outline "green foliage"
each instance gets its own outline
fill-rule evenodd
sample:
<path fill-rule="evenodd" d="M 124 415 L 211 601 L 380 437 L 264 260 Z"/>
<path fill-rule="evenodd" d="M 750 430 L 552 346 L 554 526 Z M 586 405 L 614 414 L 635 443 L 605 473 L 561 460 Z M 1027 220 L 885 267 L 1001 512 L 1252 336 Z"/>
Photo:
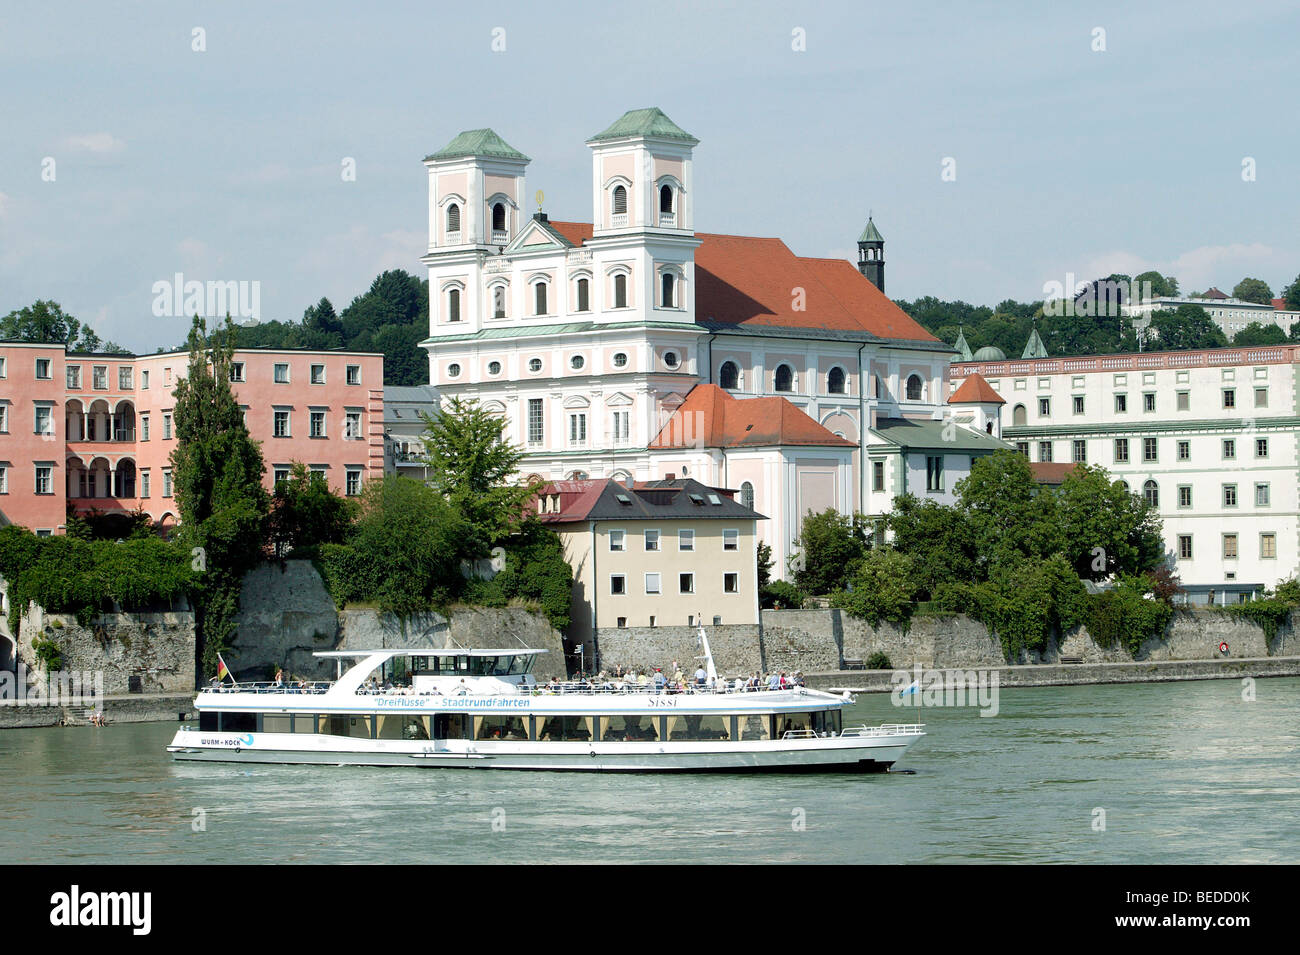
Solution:
<path fill-rule="evenodd" d="M 1233 289 L 1232 297 L 1257 304 L 1270 305 L 1273 298 L 1273 293 L 1268 283 L 1260 279 L 1247 277 L 1242 279 Z"/>
<path fill-rule="evenodd" d="M 117 512 L 105 513 L 93 508 L 80 512 L 71 503 L 67 507 L 65 522 L 65 535 L 87 541 L 100 540 L 136 539 L 153 537 L 155 533 L 152 519 L 139 504 L 135 510 L 127 513 Z"/>
<path fill-rule="evenodd" d="M 1224 347 L 1229 345 L 1225 334 L 1201 306 L 1184 304 L 1172 309 L 1152 312 L 1150 330 L 1155 333 L 1155 346 L 1163 350 L 1191 350 Z"/>
<path fill-rule="evenodd" d="M 760 589 L 761 607 L 768 609 L 802 609 L 805 599 L 805 594 L 795 585 L 785 580 L 773 580 Z"/>
<path fill-rule="evenodd" d="M 909 493 L 895 497 L 892 511 L 886 520 L 893 535 L 893 548 L 912 557 L 914 579 L 920 599 L 929 599 L 941 584 L 974 579 L 977 565 L 973 528 L 964 511 L 960 508 L 941 505 L 932 500 L 921 500 Z"/>
<path fill-rule="evenodd" d="M 771 546 L 764 542 L 759 542 L 756 547 L 757 581 L 760 592 L 766 587 L 771 579 L 771 572 L 774 565 Z"/>
<path fill-rule="evenodd" d="M 1165 297 L 1176 297 L 1179 293 L 1179 282 L 1172 276 L 1163 276 L 1154 270 L 1142 273 L 1134 277 L 1134 281 L 1140 289 L 1146 284 L 1150 284 L 1152 297 L 1158 298 Z"/>
<path fill-rule="evenodd" d="M 65 345 L 70 351 L 113 353 L 125 353 L 121 347 L 111 342 L 104 343 L 89 325 L 84 325 L 77 319 L 63 312 L 60 306 L 53 301 L 37 300 L 33 305 L 12 311 L 0 320 L 0 340 L 7 339 L 28 342 Z"/>
<path fill-rule="evenodd" d="M 535 486 L 509 483 L 517 473 L 523 450 L 502 440 L 503 419 L 483 409 L 476 403 L 452 398 L 436 418 L 425 416 L 426 429 L 424 440 L 432 483 L 465 518 L 468 533 L 467 550 L 471 556 L 484 556 L 491 546 L 514 532 L 524 520 L 525 505 L 536 493 Z"/>
<path fill-rule="evenodd" d="M 1062 633 L 1080 625 L 1086 610 L 1086 591 L 1064 557 L 1057 555 L 1046 559 L 1025 559 L 1016 564 L 998 566 L 990 579 L 980 583 L 961 583 L 946 585 L 940 588 L 935 600 L 946 610 L 967 614 L 984 623 L 998 636 L 1004 654 L 1008 660 L 1016 660 L 1023 653 L 1044 651 L 1053 633 Z"/>
<path fill-rule="evenodd" d="M 1159 566 L 1163 561 L 1164 541 L 1158 513 L 1142 498 L 1129 492 L 1120 482 L 1112 480 L 1103 468 L 1080 465 L 1067 476 L 1057 493 L 1057 521 L 1069 532 L 1063 535 L 1063 552 L 1080 577 L 1099 581 L 1117 573 L 1134 574 Z"/>
<path fill-rule="evenodd" d="M 573 576 L 572 569 L 565 558 L 562 541 L 554 531 L 536 521 L 526 521 L 516 534 L 505 542 L 506 560 L 504 569 L 492 580 L 506 600 L 526 600 L 537 604 L 555 629 L 563 631 L 570 623 Z M 478 603 L 471 596 L 468 586 L 463 600 Z"/>
<path fill-rule="evenodd" d="M 873 626 L 879 626 L 881 620 L 903 625 L 911 616 L 917 592 L 915 561 L 909 556 L 891 548 L 877 548 L 858 560 L 851 575 L 851 589 L 834 593 L 831 599 L 832 605 L 846 610 L 850 615 L 867 621 Z"/>
<path fill-rule="evenodd" d="M 1245 347 L 1256 347 L 1283 344 L 1288 341 L 1288 334 L 1281 327 L 1273 323 L 1263 324 L 1259 322 L 1251 322 L 1234 336 L 1231 342 L 1235 345 Z"/>
<path fill-rule="evenodd" d="M 1246 603 L 1234 605 L 1224 608 L 1227 613 L 1249 620 L 1262 628 L 1267 640 L 1271 641 L 1276 635 L 1279 628 L 1287 623 L 1291 614 L 1296 609 L 1296 605 L 1289 597 L 1274 596 L 1274 597 L 1250 601 Z"/>
<path fill-rule="evenodd" d="M 1135 657 L 1144 641 L 1162 636 L 1174 610 L 1169 604 L 1154 595 L 1152 578 L 1146 576 L 1122 575 L 1112 589 L 1087 596 L 1084 622 L 1095 643 L 1103 647 L 1122 646 Z"/>
<path fill-rule="evenodd" d="M 283 555 L 293 550 L 313 548 L 326 543 L 342 543 L 352 526 L 358 509 L 356 503 L 331 491 L 323 474 L 309 471 L 302 462 L 294 462 L 288 479 L 277 483 L 272 495 L 269 521 L 270 539 L 277 553 Z"/>
<path fill-rule="evenodd" d="M 829 508 L 818 514 L 810 513 L 804 517 L 799 539 L 794 542 L 800 553 L 791 561 L 794 568 L 794 582 L 803 592 L 815 595 L 825 595 L 845 588 L 854 564 L 871 549 L 871 521 L 863 515 L 854 513 L 851 517 Z"/>
<path fill-rule="evenodd" d="M 33 640 L 33 649 L 37 658 L 47 672 L 62 670 L 62 652 L 57 642 L 44 638 L 38 637 Z"/>
<path fill-rule="evenodd" d="M 1283 290 L 1281 297 L 1284 299 L 1287 309 L 1292 310 L 1300 310 L 1300 275 L 1293 282 Z M 1293 325 L 1293 330 L 1298 326 Z"/>
<path fill-rule="evenodd" d="M 339 606 L 351 601 L 376 601 L 381 610 L 405 615 L 447 605 L 460 591 L 464 581 L 459 570 L 468 529 L 462 517 L 439 493 L 419 482 L 400 476 L 389 476 L 366 486 L 355 530 L 346 544 L 325 544 L 320 547 L 319 561 L 325 584 Z"/>
<path fill-rule="evenodd" d="M 977 571 L 973 579 L 987 579 L 999 568 L 1016 565 L 1026 557 L 1043 557 L 1061 552 L 1065 548 L 1066 534 L 1058 515 L 1056 495 L 1036 482 L 1026 456 L 1013 451 L 1006 450 L 974 459 L 968 476 L 957 483 L 954 489 L 970 527 Z"/>
<path fill-rule="evenodd" d="M 1277 587 L 1274 594 L 1276 598 L 1287 602 L 1294 606 L 1300 606 L 1300 580 L 1294 577 L 1280 583 Z"/>
<path fill-rule="evenodd" d="M 170 457 L 176 498 L 182 521 L 176 537 L 187 550 L 197 549 L 204 567 L 195 596 L 196 628 L 203 677 L 215 673 L 217 653 L 231 645 L 243 577 L 262 557 L 270 498 L 261 483 L 265 467 L 259 445 L 250 438 L 242 413 L 229 385 L 235 330 L 229 319 L 208 337 L 205 322 L 195 317 L 189 339 L 190 357 L 188 374 L 177 382 L 173 415 L 177 444 Z"/>
<path fill-rule="evenodd" d="M 873 670 L 889 670 L 893 669 L 892 663 L 888 655 L 881 651 L 875 651 L 866 658 L 865 665 L 866 669 Z"/>

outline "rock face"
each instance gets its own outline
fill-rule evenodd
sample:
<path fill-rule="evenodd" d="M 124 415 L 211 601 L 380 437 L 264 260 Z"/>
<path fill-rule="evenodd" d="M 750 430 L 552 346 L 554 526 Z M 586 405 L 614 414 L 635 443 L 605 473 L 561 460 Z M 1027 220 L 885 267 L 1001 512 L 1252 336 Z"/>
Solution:
<path fill-rule="evenodd" d="M 587 670 L 598 668 L 611 673 L 616 666 L 645 673 L 657 666 L 667 671 L 676 660 L 685 673 L 692 674 L 699 664 L 700 652 L 697 627 L 648 627 L 601 629 L 596 634 L 598 661 L 587 661 Z M 720 674 L 729 678 L 763 669 L 763 639 L 758 625 L 736 625 L 708 626 L 707 633 L 716 667 Z"/>

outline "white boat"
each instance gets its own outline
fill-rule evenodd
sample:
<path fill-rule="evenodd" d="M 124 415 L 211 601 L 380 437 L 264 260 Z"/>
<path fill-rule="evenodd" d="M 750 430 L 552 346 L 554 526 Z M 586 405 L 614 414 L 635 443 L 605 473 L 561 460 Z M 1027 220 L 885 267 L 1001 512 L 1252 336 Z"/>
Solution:
<path fill-rule="evenodd" d="M 197 694 L 198 726 L 179 729 L 168 749 L 176 759 L 299 764 L 447 767 L 534 770 L 717 772 L 884 771 L 925 733 L 921 724 L 842 727 L 842 711 L 854 698 L 801 687 L 752 689 L 717 679 L 703 632 L 707 664 L 705 680 L 675 692 L 654 683 L 536 683 L 530 672 L 539 650 L 481 649 L 331 651 L 315 655 L 337 658 L 340 676 L 330 683 L 243 683 L 216 685 Z M 357 661 L 344 671 L 344 660 Z"/>

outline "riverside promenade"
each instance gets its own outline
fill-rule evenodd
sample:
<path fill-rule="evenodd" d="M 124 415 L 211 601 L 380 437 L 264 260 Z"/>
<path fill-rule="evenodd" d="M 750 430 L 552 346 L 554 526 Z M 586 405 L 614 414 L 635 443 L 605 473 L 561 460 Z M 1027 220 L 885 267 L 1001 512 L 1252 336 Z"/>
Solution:
<path fill-rule="evenodd" d="M 100 708 L 110 723 L 163 722 L 178 722 L 191 718 L 194 712 L 193 703 L 197 690 L 186 693 L 130 694 L 105 695 L 100 702 Z M 70 725 L 89 725 L 90 706 L 84 702 L 79 703 L 46 705 L 14 700 L 0 700 L 0 730 Z"/>

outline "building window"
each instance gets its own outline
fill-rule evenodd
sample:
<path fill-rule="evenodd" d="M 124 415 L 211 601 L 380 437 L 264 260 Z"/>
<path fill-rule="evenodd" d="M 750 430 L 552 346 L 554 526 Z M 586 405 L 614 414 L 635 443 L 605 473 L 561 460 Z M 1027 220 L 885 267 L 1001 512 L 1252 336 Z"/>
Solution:
<path fill-rule="evenodd" d="M 8 494 L 8 465 L 0 465 L 0 494 Z"/>
<path fill-rule="evenodd" d="M 39 435 L 53 435 L 53 410 L 52 406 L 46 405 L 36 405 L 34 411 L 34 434 Z"/>
<path fill-rule="evenodd" d="M 1125 413 L 1127 410 L 1127 395 L 1122 393 L 1114 395 L 1115 407 L 1115 411 L 1118 413 Z"/>
<path fill-rule="evenodd" d="M 1223 536 L 1223 558 L 1238 558 L 1238 536 L 1234 533 L 1225 533 Z"/>
<path fill-rule="evenodd" d="M 626 411 L 614 411 L 612 414 L 612 422 L 613 440 L 616 445 L 625 445 L 630 439 L 630 412 Z"/>
<path fill-rule="evenodd" d="M 1276 534 L 1269 532 L 1260 534 L 1260 559 L 1275 559 L 1277 555 L 1276 550 Z"/>
<path fill-rule="evenodd" d="M 570 365 L 571 369 L 577 371 L 582 369 L 585 365 L 585 358 L 581 355 L 573 355 L 570 360 Z"/>
<path fill-rule="evenodd" d="M 1039 444 L 1039 461 L 1042 463 L 1049 463 L 1053 461 L 1052 452 L 1052 442 L 1048 441 L 1041 441 Z"/>
<path fill-rule="evenodd" d="M 913 374 L 907 379 L 906 386 L 906 396 L 907 400 L 918 401 L 922 399 L 923 391 L 923 385 L 922 380 L 919 375 Z"/>
<path fill-rule="evenodd" d="M 461 303 L 461 293 L 459 289 L 453 288 L 448 290 L 447 297 L 447 320 L 450 322 L 459 322 L 461 319 L 460 307 Z"/>
<path fill-rule="evenodd" d="M 648 595 L 657 595 L 661 593 L 661 575 L 657 572 L 647 572 L 644 576 L 645 593 Z"/>
<path fill-rule="evenodd" d="M 539 444 L 543 442 L 544 438 L 543 409 L 543 399 L 528 399 L 528 440 L 530 444 Z"/>
<path fill-rule="evenodd" d="M 1192 505 L 1192 488 L 1188 485 L 1180 485 L 1177 489 L 1177 506 L 1181 508 L 1190 508 Z"/>
<path fill-rule="evenodd" d="M 1255 399 L 1255 407 L 1268 407 L 1268 392 L 1267 388 L 1257 388 L 1254 389 Z"/>
<path fill-rule="evenodd" d="M 660 531 L 656 529 L 648 529 L 644 531 L 644 550 L 648 552 L 658 552 L 660 549 Z"/>
<path fill-rule="evenodd" d="M 148 441 L 150 433 L 150 419 L 149 414 L 145 413 L 140 415 L 141 431 L 141 441 Z"/>
<path fill-rule="evenodd" d="M 1074 440 L 1072 443 L 1072 459 L 1074 463 L 1086 463 L 1087 459 L 1086 452 L 1086 441 L 1082 440 Z"/>
<path fill-rule="evenodd" d="M 585 444 L 587 437 L 587 417 L 585 413 L 575 413 L 569 415 L 569 439 L 571 445 L 576 445 Z"/>
<path fill-rule="evenodd" d="M 577 302 L 576 311 L 581 312 L 586 312 L 590 310 L 589 299 L 589 280 L 586 278 L 579 278 L 576 283 L 577 295 Z"/>
<path fill-rule="evenodd" d="M 739 387 L 739 367 L 735 362 L 728 360 L 721 365 L 719 371 L 719 386 L 725 390 L 737 390 Z"/>
<path fill-rule="evenodd" d="M 162 497 L 169 498 L 173 496 L 172 472 L 168 469 L 163 469 L 162 473 L 163 481 L 163 490 Z"/>
<path fill-rule="evenodd" d="M 448 206 L 446 213 L 446 231 L 449 233 L 459 233 L 461 226 L 459 204 L 453 203 Z"/>
<path fill-rule="evenodd" d="M 1192 540 L 1192 535 L 1178 535 L 1178 557 L 1182 560 L 1191 560 L 1193 555 Z"/>
<path fill-rule="evenodd" d="M 722 537 L 723 539 L 723 551 L 739 551 L 739 529 L 724 529 Z"/>
<path fill-rule="evenodd" d="M 151 489 L 151 474 L 149 469 L 142 469 L 140 473 L 141 481 L 140 483 L 141 497 L 146 498 L 150 497 Z"/>
<path fill-rule="evenodd" d="M 661 308 L 676 308 L 675 297 L 675 276 L 669 272 L 664 272 L 661 277 Z"/>
<path fill-rule="evenodd" d="M 289 365 L 286 363 L 276 363 L 274 366 L 274 383 L 289 383 Z"/>
<path fill-rule="evenodd" d="M 52 486 L 52 474 L 53 468 L 50 466 L 35 466 L 35 494 L 40 495 L 50 495 L 53 493 Z"/>
<path fill-rule="evenodd" d="M 776 392 L 791 392 L 793 389 L 793 382 L 794 378 L 793 369 L 787 364 L 781 364 L 776 368 L 774 379 L 774 387 Z"/>
<path fill-rule="evenodd" d="M 493 301 L 493 317 L 497 319 L 502 319 L 506 317 L 506 289 L 504 285 L 497 285 L 492 289 Z"/>
<path fill-rule="evenodd" d="M 610 530 L 609 539 L 609 551 L 620 552 L 625 551 L 625 530 Z"/>
<path fill-rule="evenodd" d="M 494 233 L 502 233 L 506 232 L 506 212 L 504 203 L 498 202 L 493 205 L 492 210 L 492 229 Z"/>
<path fill-rule="evenodd" d="M 1072 397 L 1074 415 L 1075 414 L 1084 414 L 1084 396 L 1076 395 Z"/>
<path fill-rule="evenodd" d="M 739 577 L 738 573 L 732 572 L 724 573 L 723 588 L 724 593 L 733 594 L 739 593 Z"/>
<path fill-rule="evenodd" d="M 1038 399 L 1039 415 L 1042 417 L 1050 416 L 1050 405 L 1051 399 L 1048 397 L 1041 397 Z"/>
<path fill-rule="evenodd" d="M 673 351 L 668 351 L 663 354 L 663 361 L 666 367 L 670 369 L 674 369 L 678 367 L 679 361 L 678 355 Z"/>
<path fill-rule="evenodd" d="M 107 366 L 92 366 L 92 387 L 97 390 L 107 390 L 108 384 Z"/>
<path fill-rule="evenodd" d="M 615 574 L 610 576 L 610 593 L 613 595 L 626 595 L 626 579 L 625 575 L 619 574 Z"/>
<path fill-rule="evenodd" d="M 678 550 L 682 552 L 694 551 L 694 530 L 688 529 L 679 529 L 678 536 Z"/>
<path fill-rule="evenodd" d="M 885 489 L 885 466 L 883 461 L 872 461 L 872 488 L 873 492 L 883 492 Z M 1028 450 L 1026 444 L 1025 449 L 1026 455 Z"/>
<path fill-rule="evenodd" d="M 460 364 L 453 362 L 447 366 L 447 374 L 449 378 L 456 378 L 460 376 L 462 370 Z"/>
<path fill-rule="evenodd" d="M 1144 411 L 1148 412 L 1152 412 L 1156 411 L 1156 395 L 1153 393 L 1144 393 L 1143 397 L 1144 403 Z"/>
<path fill-rule="evenodd" d="M 232 362 L 230 368 L 230 381 L 235 382 L 241 382 L 245 380 L 245 362 Z"/>
<path fill-rule="evenodd" d="M 1255 484 L 1255 505 L 1259 507 L 1266 507 L 1270 506 L 1270 485 L 1266 483 Z"/>
<path fill-rule="evenodd" d="M 1190 393 L 1186 391 L 1179 391 L 1176 397 L 1176 409 L 1179 411 L 1188 411 L 1190 408 Z"/>
<path fill-rule="evenodd" d="M 133 375 L 132 368 L 128 367 L 118 367 L 118 386 L 119 390 L 131 390 L 133 387 Z"/>
<path fill-rule="evenodd" d="M 622 368 L 626 366 L 628 362 L 628 357 L 626 353 L 622 352 L 617 352 L 613 357 L 613 365 L 618 368 Z"/>
<path fill-rule="evenodd" d="M 846 377 L 844 371 L 840 367 L 836 366 L 829 371 L 827 378 L 827 390 L 829 394 L 846 394 Z"/>
<path fill-rule="evenodd" d="M 273 469 L 273 485 L 277 485 L 282 482 L 289 480 L 291 471 L 286 467 L 278 467 Z"/>
<path fill-rule="evenodd" d="M 491 376 L 496 376 L 501 373 L 502 367 L 500 362 L 493 360 L 488 365 L 488 374 Z"/>
<path fill-rule="evenodd" d="M 1158 486 L 1154 480 L 1147 480 L 1143 486 L 1143 496 L 1145 500 L 1151 507 L 1159 507 L 1159 491 Z"/>
<path fill-rule="evenodd" d="M 81 371 L 80 366 L 74 365 L 68 365 L 66 371 L 67 389 L 79 389 L 81 386 Z"/>
<path fill-rule="evenodd" d="M 622 185 L 616 185 L 612 193 L 612 214 L 616 216 L 627 214 L 627 189 Z"/>
<path fill-rule="evenodd" d="M 1129 463 L 1129 444 L 1128 439 L 1115 439 L 1114 446 L 1114 459 L 1115 463 Z"/>
<path fill-rule="evenodd" d="M 344 438 L 351 440 L 362 438 L 361 421 L 361 412 L 357 411 L 349 411 L 345 413 L 345 425 Z"/>
<path fill-rule="evenodd" d="M 1143 438 L 1143 458 L 1144 462 L 1154 462 L 1158 460 L 1158 446 L 1157 439 L 1152 437 Z"/>
<path fill-rule="evenodd" d="M 1255 458 L 1268 458 L 1268 438 L 1257 438 L 1255 442 Z"/>
<path fill-rule="evenodd" d="M 694 583 L 694 577 L 693 573 L 687 572 L 679 573 L 679 593 L 686 594 L 692 594 L 695 592 Z"/>
<path fill-rule="evenodd" d="M 534 288 L 535 302 L 535 315 L 542 316 L 548 314 L 548 310 L 547 293 L 548 283 L 543 281 L 535 284 Z"/>
<path fill-rule="evenodd" d="M 273 417 L 273 435 L 276 437 L 290 437 L 290 412 L 287 410 L 275 410 Z"/>
<path fill-rule="evenodd" d="M 673 190 L 669 185 L 665 184 L 660 187 L 659 196 L 659 210 L 661 214 L 670 214 L 674 211 L 673 206 Z"/>
<path fill-rule="evenodd" d="M 1177 460 L 1182 461 L 1190 460 L 1190 442 L 1185 440 L 1181 440 L 1177 442 Z"/>
<path fill-rule="evenodd" d="M 346 473 L 345 482 L 345 495 L 356 497 L 361 493 L 362 485 L 362 473 L 360 469 L 348 469 Z"/>
<path fill-rule="evenodd" d="M 751 482 L 743 482 L 740 489 L 741 505 L 751 510 L 754 508 L 755 500 L 754 487 Z"/>
<path fill-rule="evenodd" d="M 1235 459 L 1235 439 L 1223 439 L 1222 444 L 1222 455 L 1224 459 Z"/>
<path fill-rule="evenodd" d="M 614 308 L 623 308 L 627 307 L 627 276 L 624 274 L 619 274 L 614 277 Z"/>
<path fill-rule="evenodd" d="M 346 383 L 349 385 L 359 385 L 361 382 L 360 365 L 348 365 L 346 368 Z"/>
<path fill-rule="evenodd" d="M 311 438 L 323 438 L 327 435 L 325 433 L 326 421 L 325 423 L 326 413 L 323 411 L 311 411 L 309 425 Z"/>
<path fill-rule="evenodd" d="M 927 456 L 926 460 L 927 476 L 926 490 L 930 492 L 943 492 L 943 456 Z"/>
<path fill-rule="evenodd" d="M 6 363 L 6 358 L 0 356 L 0 379 L 7 378 Z"/>
<path fill-rule="evenodd" d="M 528 362 L 528 370 L 532 373 L 537 373 L 541 372 L 543 365 L 541 358 L 533 357 Z"/>
<path fill-rule="evenodd" d="M 52 377 L 51 372 L 51 360 L 46 358 L 37 358 L 35 362 L 35 377 L 38 379 L 49 379 Z"/>
<path fill-rule="evenodd" d="M 1235 389 L 1223 389 L 1223 408 L 1235 408 Z"/>

